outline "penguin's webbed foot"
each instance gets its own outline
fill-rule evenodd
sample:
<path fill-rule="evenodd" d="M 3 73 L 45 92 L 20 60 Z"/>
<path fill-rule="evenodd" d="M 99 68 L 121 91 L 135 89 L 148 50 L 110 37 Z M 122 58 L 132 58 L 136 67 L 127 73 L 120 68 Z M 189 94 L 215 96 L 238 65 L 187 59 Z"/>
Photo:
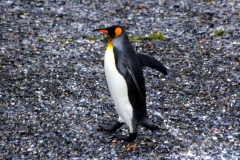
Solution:
<path fill-rule="evenodd" d="M 121 127 L 124 123 L 122 123 L 118 121 L 117 121 L 113 124 L 102 124 L 104 123 L 99 124 L 99 129 L 103 129 L 110 132 L 115 131 Z"/>
<path fill-rule="evenodd" d="M 137 132 L 135 133 L 130 133 L 129 136 L 123 135 L 116 135 L 115 138 L 119 140 L 124 140 L 129 142 L 133 142 L 137 137 Z"/>
<path fill-rule="evenodd" d="M 159 127 L 153 124 L 149 119 L 145 119 L 142 124 L 142 125 L 148 129 L 153 130 L 158 130 L 159 128 Z"/>
<path fill-rule="evenodd" d="M 147 127 L 145 128 L 152 130 L 152 131 L 160 129 L 159 128 L 159 127 L 153 124 L 149 124 L 144 126 Z"/>

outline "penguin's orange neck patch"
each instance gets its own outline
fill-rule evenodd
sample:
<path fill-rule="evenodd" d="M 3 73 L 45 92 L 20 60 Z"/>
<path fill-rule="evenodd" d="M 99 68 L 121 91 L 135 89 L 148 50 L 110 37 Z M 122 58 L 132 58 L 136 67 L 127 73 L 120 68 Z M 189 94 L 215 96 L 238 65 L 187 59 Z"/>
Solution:
<path fill-rule="evenodd" d="M 112 49 L 113 47 L 112 41 L 111 40 L 108 44 L 107 49 L 108 50 Z"/>
<path fill-rule="evenodd" d="M 115 29 L 115 38 L 119 36 L 122 32 L 122 29 L 118 27 Z"/>

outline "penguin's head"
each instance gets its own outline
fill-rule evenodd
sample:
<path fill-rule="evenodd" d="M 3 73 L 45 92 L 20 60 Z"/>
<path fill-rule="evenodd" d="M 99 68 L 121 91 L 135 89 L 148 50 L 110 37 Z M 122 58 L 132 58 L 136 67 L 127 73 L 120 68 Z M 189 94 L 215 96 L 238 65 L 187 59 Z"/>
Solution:
<path fill-rule="evenodd" d="M 125 32 L 125 29 L 121 26 L 117 25 L 113 25 L 113 26 L 106 28 L 96 29 L 92 31 L 96 31 L 104 33 L 108 35 L 113 39 L 117 38 L 118 37 L 124 32 Z"/>

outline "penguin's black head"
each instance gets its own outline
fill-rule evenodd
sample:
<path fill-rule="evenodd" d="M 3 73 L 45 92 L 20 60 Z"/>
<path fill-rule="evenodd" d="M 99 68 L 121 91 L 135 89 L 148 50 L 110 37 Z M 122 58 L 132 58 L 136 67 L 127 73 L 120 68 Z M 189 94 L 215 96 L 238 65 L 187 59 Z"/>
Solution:
<path fill-rule="evenodd" d="M 117 25 L 113 25 L 113 26 L 106 28 L 92 30 L 95 31 L 102 32 L 108 35 L 113 39 L 116 38 L 122 34 L 125 30 L 122 26 Z"/>

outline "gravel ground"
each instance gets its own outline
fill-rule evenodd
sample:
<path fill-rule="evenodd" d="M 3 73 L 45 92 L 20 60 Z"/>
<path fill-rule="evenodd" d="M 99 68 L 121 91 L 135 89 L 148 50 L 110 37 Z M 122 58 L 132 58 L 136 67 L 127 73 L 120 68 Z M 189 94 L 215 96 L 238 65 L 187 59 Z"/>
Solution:
<path fill-rule="evenodd" d="M 10 0 L 0 2 L 0 122 L 0 159 L 117 159 L 157 159 L 161 158 L 172 159 L 240 159 L 240 41 L 240 0 L 221 0 L 217 1 L 195 0 L 176 1 L 172 0 L 150 1 L 146 2 L 139 0 L 135 2 L 128 1 L 106 2 L 97 2 L 74 0 L 44 0 L 33 1 Z M 169 75 L 164 77 L 161 73 L 148 68 L 144 69 L 146 84 L 148 113 L 154 123 L 161 127 L 159 131 L 153 132 L 139 127 L 139 135 L 137 140 L 131 144 L 121 141 L 112 141 L 115 134 L 129 133 L 126 126 L 111 134 L 97 130 L 99 122 L 105 122 L 114 121 L 117 117 L 112 100 L 107 89 L 103 66 L 103 58 L 106 46 L 102 36 L 98 33 L 91 32 L 92 29 L 109 26 L 115 24 L 125 25 L 130 36 L 145 36 L 161 31 L 167 39 L 166 41 L 139 41 L 133 44 L 137 52 L 151 55 L 158 59 L 169 68 Z M 89 36 L 98 36 L 99 40 L 88 40 Z"/>

